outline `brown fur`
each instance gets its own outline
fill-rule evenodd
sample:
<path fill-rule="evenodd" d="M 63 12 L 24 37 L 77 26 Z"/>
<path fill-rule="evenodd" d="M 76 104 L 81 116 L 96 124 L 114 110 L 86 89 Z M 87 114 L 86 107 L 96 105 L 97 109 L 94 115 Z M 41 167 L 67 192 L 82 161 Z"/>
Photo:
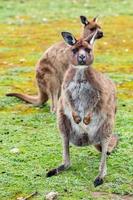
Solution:
<path fill-rule="evenodd" d="M 86 46 L 93 48 L 93 44 L 91 44 L 92 39 L 89 44 L 84 40 L 79 42 L 74 43 L 73 48 L 77 48 L 77 43 L 79 50 L 74 56 L 70 55 L 69 59 L 71 62 L 68 69 L 65 74 L 62 86 L 62 90 L 61 95 L 58 106 L 58 121 L 59 129 L 61 133 L 63 140 L 63 164 L 59 167 L 49 171 L 47 175 L 48 177 L 57 174 L 66 169 L 70 166 L 70 161 L 69 144 L 70 142 L 78 146 L 83 146 L 93 144 L 101 153 L 101 161 L 99 167 L 99 173 L 97 177 L 94 182 L 95 187 L 103 183 L 103 179 L 106 174 L 106 158 L 109 148 L 113 148 L 111 150 L 116 146 L 116 137 L 112 136 L 113 127 L 114 127 L 116 108 L 116 89 L 114 83 L 109 79 L 101 73 L 92 68 L 91 65 L 93 62 L 93 51 L 88 52 L 86 49 Z M 80 62 L 80 58 L 85 54 L 85 58 L 83 66 L 79 64 Z M 66 38 L 64 33 L 64 40 Z M 77 59 L 77 64 L 75 58 L 75 56 Z M 72 41 L 74 41 L 72 36 Z M 71 47 L 68 48 L 72 49 Z"/>
<path fill-rule="evenodd" d="M 29 95 L 16 93 L 10 93 L 6 95 L 9 96 L 15 96 L 29 103 L 31 103 L 37 106 L 42 104 L 46 102 L 49 98 L 52 102 L 51 109 L 52 112 L 56 112 L 58 99 L 60 95 L 61 90 L 61 86 L 63 79 L 64 74 L 68 67 L 68 61 L 69 63 L 68 56 L 69 58 L 70 49 L 68 45 L 64 42 L 60 42 L 56 44 L 55 44 L 46 50 L 38 62 L 36 68 L 36 78 L 38 89 L 38 95 L 34 97 Z M 90 33 L 94 32 L 96 29 L 100 31 L 98 32 L 101 33 L 100 27 L 96 22 L 95 17 L 92 21 L 88 21 L 86 25 L 84 26 L 83 37 L 87 37 Z M 102 37 L 101 35 L 99 38 Z"/>

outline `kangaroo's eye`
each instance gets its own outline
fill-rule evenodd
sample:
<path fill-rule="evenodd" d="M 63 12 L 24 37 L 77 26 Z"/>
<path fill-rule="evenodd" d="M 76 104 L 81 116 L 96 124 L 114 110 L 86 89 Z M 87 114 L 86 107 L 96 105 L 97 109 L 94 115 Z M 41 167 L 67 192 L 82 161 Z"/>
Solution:
<path fill-rule="evenodd" d="M 76 54 L 78 52 L 78 48 L 74 48 L 76 49 L 72 49 L 73 54 Z"/>
<path fill-rule="evenodd" d="M 94 31 L 97 29 L 94 27 L 89 30 Z"/>
<path fill-rule="evenodd" d="M 85 48 L 85 51 L 89 53 L 90 53 L 91 49 L 87 48 Z"/>

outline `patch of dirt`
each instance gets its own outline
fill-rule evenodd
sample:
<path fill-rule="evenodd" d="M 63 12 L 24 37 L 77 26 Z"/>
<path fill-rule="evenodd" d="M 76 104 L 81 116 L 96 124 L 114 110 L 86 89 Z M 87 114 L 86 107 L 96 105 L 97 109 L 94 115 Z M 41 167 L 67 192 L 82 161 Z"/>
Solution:
<path fill-rule="evenodd" d="M 92 195 L 94 198 L 102 198 L 108 200 L 133 200 L 133 195 L 120 195 L 111 193 L 97 192 L 93 192 Z"/>

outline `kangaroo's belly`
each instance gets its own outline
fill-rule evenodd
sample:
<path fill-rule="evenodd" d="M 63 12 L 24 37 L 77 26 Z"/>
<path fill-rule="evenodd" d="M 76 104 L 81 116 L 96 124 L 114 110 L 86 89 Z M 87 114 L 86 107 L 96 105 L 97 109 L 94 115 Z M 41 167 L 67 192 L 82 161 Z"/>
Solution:
<path fill-rule="evenodd" d="M 68 118 L 70 120 L 72 129 L 70 132 L 70 141 L 74 144 L 80 146 L 88 145 L 91 144 L 95 144 L 99 143 L 100 139 L 99 137 L 98 130 L 102 125 L 104 123 L 105 117 L 102 113 L 97 113 L 93 111 L 93 109 L 96 105 L 99 99 L 98 98 L 98 92 L 87 80 L 84 74 L 84 70 L 80 69 L 79 71 L 78 69 L 73 79 L 69 84 L 66 89 L 69 93 L 71 96 L 71 100 L 73 104 L 74 110 L 82 120 L 81 123 L 78 124 L 77 125 L 73 119 L 72 115 L 72 111 L 67 103 L 67 102 L 64 101 L 64 110 L 65 114 Z M 86 126 L 83 122 L 84 117 L 89 113 L 92 113 L 92 118 L 89 124 L 87 125 Z"/>
<path fill-rule="evenodd" d="M 70 142 L 77 146 L 86 146 L 92 144 L 96 144 L 100 143 L 100 135 L 98 131 L 99 129 L 103 124 L 106 118 L 104 114 L 100 113 L 99 114 L 95 113 L 93 113 L 92 119 L 88 125 L 86 125 L 83 123 L 83 119 L 82 117 L 82 121 L 78 124 L 77 125 L 73 119 L 71 109 L 70 111 L 69 107 L 65 106 L 64 108 L 64 112 L 66 116 L 67 116 L 71 123 L 70 138 Z"/>

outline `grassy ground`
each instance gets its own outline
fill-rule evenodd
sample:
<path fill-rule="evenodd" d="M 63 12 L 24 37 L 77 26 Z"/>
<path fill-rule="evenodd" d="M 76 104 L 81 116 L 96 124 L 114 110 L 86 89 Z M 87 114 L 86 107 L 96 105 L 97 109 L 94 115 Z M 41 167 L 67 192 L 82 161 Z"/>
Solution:
<path fill-rule="evenodd" d="M 51 191 L 55 191 L 59 192 L 59 200 L 68 200 L 115 199 L 132 199 L 133 191 L 133 160 L 132 151 L 133 143 L 132 110 L 133 96 L 132 89 L 133 77 L 132 73 L 133 69 L 133 15 L 132 17 L 133 3 L 131 0 L 114 0 L 110 1 L 104 0 L 85 0 L 61 0 L 52 1 L 44 0 L 30 0 L 26 1 L 22 0 L 5 0 L 1 0 L 0 3 L 0 136 L 0 179 L 1 185 L 0 190 L 0 200 L 14 200 L 18 197 L 27 195 L 37 190 L 39 195 L 32 199 L 43 200 L 46 193 Z M 81 26 L 78 17 L 82 14 L 92 17 L 101 13 L 101 25 L 106 36 L 97 42 L 95 49 L 95 53 L 96 57 L 94 66 L 100 71 L 106 73 L 116 82 L 118 91 L 118 108 L 115 132 L 119 133 L 120 139 L 119 145 L 116 150 L 108 159 L 108 174 L 104 184 L 98 188 L 94 188 L 93 181 L 98 171 L 98 166 L 100 158 L 100 154 L 92 147 L 79 148 L 72 146 L 71 151 L 72 166 L 71 169 L 55 177 L 47 179 L 45 177 L 46 171 L 51 168 L 61 163 L 61 140 L 56 125 L 56 117 L 49 112 L 49 103 L 45 106 L 38 108 L 32 106 L 24 103 L 14 98 L 5 97 L 5 93 L 13 91 L 26 92 L 32 94 L 36 94 L 35 75 L 34 69 L 35 64 L 45 49 L 56 41 L 61 40 L 60 31 L 65 30 L 69 30 L 79 36 Z M 12 148 L 18 148 L 20 153 L 12 153 Z"/>

